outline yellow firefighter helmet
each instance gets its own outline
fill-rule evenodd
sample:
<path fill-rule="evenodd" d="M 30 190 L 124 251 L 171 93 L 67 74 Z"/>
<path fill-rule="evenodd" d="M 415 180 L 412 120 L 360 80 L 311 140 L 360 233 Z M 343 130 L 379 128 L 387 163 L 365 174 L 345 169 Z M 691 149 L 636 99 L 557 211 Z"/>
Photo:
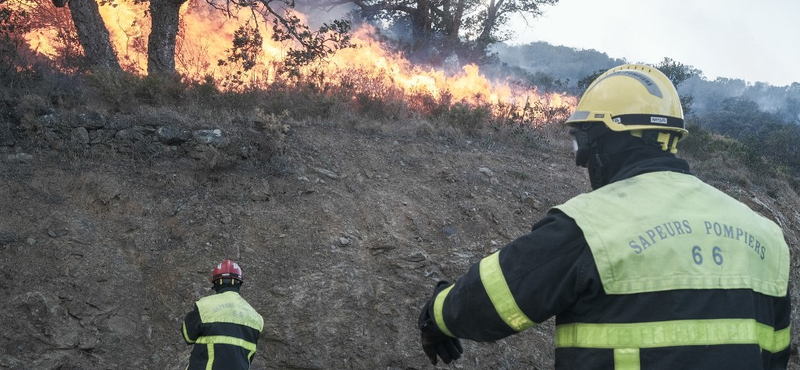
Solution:
<path fill-rule="evenodd" d="M 642 137 L 644 131 L 653 130 L 657 132 L 656 140 L 661 143 L 662 149 L 675 153 L 677 141 L 689 135 L 685 127 L 684 116 L 677 90 L 665 74 L 653 67 L 637 64 L 629 64 L 616 67 L 607 71 L 594 80 L 584 93 L 573 114 L 566 120 L 565 124 L 574 125 L 582 123 L 601 122 L 613 131 L 630 131 L 633 136 Z"/>

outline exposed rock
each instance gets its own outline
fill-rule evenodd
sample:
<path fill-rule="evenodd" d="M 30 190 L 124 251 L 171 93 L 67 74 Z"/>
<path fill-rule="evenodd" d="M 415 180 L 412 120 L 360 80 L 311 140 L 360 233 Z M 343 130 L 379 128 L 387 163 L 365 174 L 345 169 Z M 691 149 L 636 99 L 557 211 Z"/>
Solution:
<path fill-rule="evenodd" d="M 86 113 L 78 113 L 77 117 L 82 126 L 88 129 L 99 129 L 105 127 L 105 119 L 101 113 L 95 112 L 90 112 Z"/>
<path fill-rule="evenodd" d="M 40 134 L 43 140 L 52 148 L 57 150 L 61 150 L 64 146 L 62 138 L 55 132 L 49 129 L 42 129 Z"/>
<path fill-rule="evenodd" d="M 527 196 L 523 198 L 523 203 L 534 209 L 538 210 L 542 210 L 543 206 L 541 202 L 531 196 Z"/>
<path fill-rule="evenodd" d="M 196 142 L 202 144 L 207 144 L 216 146 L 222 142 L 222 130 L 218 129 L 207 129 L 203 130 L 195 130 L 192 134 Z"/>
<path fill-rule="evenodd" d="M 21 239 L 19 236 L 12 232 L 8 231 L 0 231 L 0 245 L 8 244 L 14 242 L 20 241 Z"/>
<path fill-rule="evenodd" d="M 53 113 L 49 114 L 43 115 L 42 116 L 38 116 L 37 119 L 38 124 L 44 127 L 52 128 L 52 127 L 56 126 L 59 121 L 59 119 L 57 115 Z"/>
<path fill-rule="evenodd" d="M 89 130 L 94 130 L 102 128 L 106 126 L 106 121 L 102 114 L 98 112 L 94 111 L 84 112 L 72 114 L 65 117 L 65 121 L 69 126 L 74 128 L 79 127 L 83 127 Z"/>
<path fill-rule="evenodd" d="M 153 131 L 152 129 L 142 126 L 136 126 L 128 128 L 117 131 L 115 135 L 115 139 L 125 142 L 132 142 L 145 141 L 148 137 Z"/>
<path fill-rule="evenodd" d="M 90 137 L 88 132 L 86 128 L 82 127 L 77 127 L 72 130 L 70 136 L 70 140 L 72 145 L 80 147 L 86 147 L 90 142 Z"/>
<path fill-rule="evenodd" d="M 106 127 L 104 128 L 118 131 L 130 128 L 138 125 L 139 121 L 138 117 L 134 115 L 126 115 L 118 114 L 120 115 L 115 115 L 110 118 Z"/>
<path fill-rule="evenodd" d="M 158 140 L 164 144 L 173 145 L 178 145 L 188 141 L 192 136 L 191 132 L 182 128 L 178 126 L 172 125 L 166 125 L 168 126 L 163 126 L 157 129 L 155 133 Z"/>
<path fill-rule="evenodd" d="M 332 179 L 339 179 L 340 176 L 336 173 L 326 169 L 313 167 L 314 171 Z"/>
<path fill-rule="evenodd" d="M 100 129 L 96 130 L 89 131 L 90 142 L 91 144 L 110 143 L 113 138 L 114 138 L 117 131 L 109 129 Z"/>
<path fill-rule="evenodd" d="M 7 161 L 12 162 L 27 162 L 33 160 L 33 156 L 29 154 L 20 152 L 20 153 L 9 154 L 6 158 Z"/>
<path fill-rule="evenodd" d="M 54 238 L 58 238 L 65 235 L 69 234 L 69 229 L 65 228 L 59 228 L 55 229 L 49 229 L 47 232 L 48 235 Z"/>

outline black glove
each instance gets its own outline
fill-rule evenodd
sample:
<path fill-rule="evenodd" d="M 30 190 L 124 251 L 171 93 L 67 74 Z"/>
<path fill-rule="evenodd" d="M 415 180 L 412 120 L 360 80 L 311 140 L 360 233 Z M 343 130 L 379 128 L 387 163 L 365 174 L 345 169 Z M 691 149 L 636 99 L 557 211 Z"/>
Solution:
<path fill-rule="evenodd" d="M 424 352 L 430 360 L 433 365 L 437 365 L 437 355 L 446 365 L 451 362 L 460 358 L 463 350 L 460 340 L 446 335 L 441 331 L 433 320 L 431 316 L 432 303 L 438 293 L 450 284 L 445 281 L 440 281 L 434 290 L 433 298 L 423 308 L 418 321 L 418 327 L 421 333 L 421 342 Z"/>

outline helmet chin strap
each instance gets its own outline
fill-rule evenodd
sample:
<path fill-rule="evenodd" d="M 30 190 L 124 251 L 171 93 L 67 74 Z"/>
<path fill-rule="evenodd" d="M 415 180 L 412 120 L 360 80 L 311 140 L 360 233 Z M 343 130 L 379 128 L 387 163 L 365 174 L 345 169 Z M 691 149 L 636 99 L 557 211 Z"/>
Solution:
<path fill-rule="evenodd" d="M 596 190 L 608 184 L 618 169 L 618 167 L 613 165 L 614 161 L 620 161 L 618 157 L 634 149 L 630 148 L 611 153 L 600 153 L 595 147 L 592 154 L 590 157 L 587 167 L 590 183 L 593 190 Z"/>
<path fill-rule="evenodd" d="M 593 153 L 594 155 L 589 159 L 587 167 L 590 183 L 593 190 L 596 190 L 607 184 L 609 179 L 607 178 L 607 174 L 601 157 L 606 156 L 599 153 Z"/>

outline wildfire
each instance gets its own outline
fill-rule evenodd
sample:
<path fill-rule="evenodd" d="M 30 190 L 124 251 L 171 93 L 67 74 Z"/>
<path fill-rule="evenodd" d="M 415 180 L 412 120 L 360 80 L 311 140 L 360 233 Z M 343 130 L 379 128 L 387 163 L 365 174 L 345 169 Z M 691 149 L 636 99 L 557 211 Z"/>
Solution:
<path fill-rule="evenodd" d="M 461 102 L 474 106 L 489 106 L 496 114 L 510 106 L 517 110 L 514 114 L 540 115 L 538 122 L 545 122 L 549 112 L 557 111 L 567 115 L 576 105 L 576 97 L 555 93 L 542 94 L 535 90 L 504 82 L 491 81 L 481 73 L 477 65 L 465 65 L 454 73 L 414 65 L 401 55 L 390 51 L 374 38 L 375 29 L 365 26 L 353 32 L 353 42 L 358 47 L 339 50 L 329 59 L 307 67 L 306 73 L 314 72 L 319 84 L 325 86 L 354 85 L 357 93 L 379 98 L 387 93 L 387 89 L 406 97 L 424 95 L 438 101 L 446 97 L 450 103 Z M 226 57 L 235 31 L 247 21 L 248 14 L 230 18 L 207 5 L 204 1 L 191 0 L 182 6 L 180 30 L 176 47 L 176 70 L 187 78 L 198 81 L 210 76 L 216 81 L 223 82 L 236 72 L 237 66 L 217 62 Z M 132 0 L 117 0 L 114 6 L 100 6 L 101 13 L 122 66 L 127 70 L 142 75 L 147 73 L 147 36 L 150 31 L 149 20 L 142 17 L 146 10 L 146 3 L 136 3 Z M 263 42 L 257 66 L 241 76 L 239 82 L 254 86 L 268 86 L 280 78 L 277 68 L 289 45 L 272 41 L 270 28 L 261 20 L 259 27 Z M 56 27 L 36 27 L 25 36 L 31 48 L 51 59 L 57 58 Z M 49 0 L 37 0 L 41 6 L 52 6 Z M 55 11 L 68 13 L 67 7 Z"/>
<path fill-rule="evenodd" d="M 54 58 L 58 56 L 59 52 L 53 44 L 51 40 L 57 39 L 58 35 L 58 31 L 55 29 L 42 29 L 27 33 L 25 37 L 29 44 L 31 49 L 40 53 L 49 58 Z"/>

